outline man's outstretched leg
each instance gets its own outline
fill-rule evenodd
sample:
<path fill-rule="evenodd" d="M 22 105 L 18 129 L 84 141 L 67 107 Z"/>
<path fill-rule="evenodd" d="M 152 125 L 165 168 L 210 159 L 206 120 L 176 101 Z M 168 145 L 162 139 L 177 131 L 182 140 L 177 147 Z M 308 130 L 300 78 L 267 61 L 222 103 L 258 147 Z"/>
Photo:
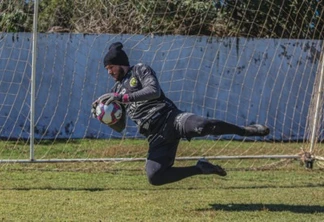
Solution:
<path fill-rule="evenodd" d="M 259 124 L 249 125 L 251 126 L 241 127 L 224 121 L 213 119 L 207 119 L 196 115 L 192 115 L 182 122 L 180 121 L 177 122 L 181 131 L 182 136 L 190 139 L 195 137 L 199 137 L 209 135 L 213 135 L 215 136 L 229 134 L 234 134 L 242 136 L 264 136 L 269 135 L 270 131 L 268 127 Z"/>
<path fill-rule="evenodd" d="M 184 167 L 173 167 L 174 162 L 176 155 L 178 145 L 180 140 L 180 136 L 173 126 L 173 121 L 172 119 L 167 123 L 170 124 L 167 130 L 161 130 L 165 127 L 161 127 L 159 132 L 152 134 L 148 137 L 149 139 L 149 147 L 148 156 L 146 164 L 146 173 L 150 184 L 155 185 L 162 185 L 179 181 L 186 178 L 196 175 L 203 174 L 217 174 L 215 175 L 225 176 L 226 174 L 225 170 L 220 167 L 221 166 L 214 165 L 205 160 L 199 160 L 196 165 L 192 166 Z"/>
<path fill-rule="evenodd" d="M 215 174 L 221 176 L 226 176 L 227 174 L 225 170 L 221 166 L 212 164 L 205 159 L 200 159 L 195 166 L 183 167 L 174 167 L 168 165 L 167 157 L 162 157 L 156 160 L 147 160 L 146 165 L 146 171 L 149 183 L 153 185 L 162 185 L 179 181 L 186 178 L 196 175 L 205 174 Z"/>

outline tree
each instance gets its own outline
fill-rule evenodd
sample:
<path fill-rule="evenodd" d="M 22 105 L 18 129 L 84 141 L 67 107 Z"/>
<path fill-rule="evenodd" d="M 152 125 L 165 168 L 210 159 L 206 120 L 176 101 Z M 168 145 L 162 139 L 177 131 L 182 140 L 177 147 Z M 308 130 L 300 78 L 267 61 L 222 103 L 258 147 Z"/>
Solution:
<path fill-rule="evenodd" d="M 63 28 L 64 29 L 73 30 L 72 17 L 73 17 L 74 1 L 72 0 L 42 0 L 41 2 L 40 0 L 39 11 L 39 22 L 38 20 L 39 28 L 40 32 L 46 32 L 50 30 L 53 26 L 58 26 Z"/>
<path fill-rule="evenodd" d="M 24 0 L 12 0 L 10 1 L 5 1 L 1 2 L 0 7 L 0 31 L 7 32 L 19 32 L 30 31 L 32 26 L 32 18 L 30 14 L 32 15 L 31 4 L 30 4 Z"/>
<path fill-rule="evenodd" d="M 225 37 L 278 38 L 323 39 L 324 20 L 323 1 L 315 0 L 275 0 L 269 1 L 249 0 L 136 0 L 40 0 L 38 30 L 42 32 L 47 32 L 53 27 L 59 26 L 62 30 L 80 33 L 115 33 L 169 35 L 199 35 Z M 31 31 L 32 17 L 32 1 L 18 0 L 10 0 L 0 5 L 0 31 L 12 32 Z"/>
<path fill-rule="evenodd" d="M 323 34 L 324 21 L 323 18 L 323 5 L 322 1 L 314 0 L 305 1 L 303 0 L 279 0 L 267 1 L 251 0 L 247 1 L 225 0 L 223 6 L 221 15 L 223 22 L 231 32 L 231 35 L 238 36 L 270 38 L 299 38 L 304 39 L 308 38 L 315 39 L 323 39 Z"/>

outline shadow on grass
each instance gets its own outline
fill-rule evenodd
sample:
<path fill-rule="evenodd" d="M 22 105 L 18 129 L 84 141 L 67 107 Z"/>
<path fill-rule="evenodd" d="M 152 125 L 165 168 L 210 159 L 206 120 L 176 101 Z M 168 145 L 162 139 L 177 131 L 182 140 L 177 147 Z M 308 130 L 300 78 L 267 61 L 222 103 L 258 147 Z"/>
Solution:
<path fill-rule="evenodd" d="M 92 192 L 103 191 L 111 190 L 113 189 L 101 188 L 62 188 L 44 187 L 36 187 L 32 188 L 21 188 L 3 189 L 4 190 L 9 190 L 22 191 L 39 190 L 57 191 L 88 191 Z"/>
<path fill-rule="evenodd" d="M 282 185 L 268 185 L 250 186 L 237 186 L 225 187 L 222 189 L 227 189 L 231 190 L 238 189 L 236 190 L 245 189 L 276 189 L 280 188 L 287 189 L 293 188 L 291 189 L 300 188 L 311 188 L 324 187 L 324 183 L 316 183 L 312 184 L 310 183 L 306 183 L 308 184 L 304 184 Z"/>
<path fill-rule="evenodd" d="M 74 144 L 79 144 L 83 141 L 80 139 L 57 139 L 49 140 L 51 139 L 45 140 L 47 139 L 41 140 L 35 139 L 35 144 L 40 145 L 46 145 L 63 144 L 69 143 Z M 7 143 L 15 145 L 25 145 L 30 143 L 29 139 L 19 138 L 13 138 L 9 139 L 4 137 L 0 137 L 0 140 L 2 140 L 6 142 Z"/>
<path fill-rule="evenodd" d="M 100 191 L 119 190 L 123 190 L 127 191 L 136 190 L 138 191 L 143 190 L 145 191 L 150 190 L 204 190 L 214 190 L 216 186 L 212 184 L 211 186 L 202 186 L 204 187 L 198 186 L 199 187 L 193 186 L 182 187 L 172 186 L 163 186 L 157 187 L 153 186 L 137 187 L 103 187 L 105 188 L 97 187 L 63 187 L 55 186 L 33 187 L 16 187 L 12 188 L 8 187 L 9 188 L 0 187 L 0 191 L 3 190 L 9 190 L 24 191 L 35 190 L 64 191 L 85 191 L 96 192 Z M 318 184 L 293 185 L 287 186 L 283 185 L 283 186 L 268 185 L 256 186 L 240 186 L 234 187 L 236 186 L 226 187 L 217 187 L 218 190 L 228 190 L 228 189 L 232 190 L 251 189 L 255 190 L 256 189 L 274 189 L 272 188 L 278 189 L 282 188 L 285 189 L 308 188 L 313 188 L 324 187 L 323 182 Z M 221 206 L 226 207 L 227 210 L 234 210 L 238 208 L 233 208 L 234 205 L 219 205 L 215 204 L 214 206 Z M 245 208 L 250 205 L 241 205 Z M 324 206 L 322 206 L 322 212 L 324 212 Z"/>
<path fill-rule="evenodd" d="M 157 190 L 153 185 L 151 188 L 140 188 L 126 187 L 122 187 L 102 188 L 83 188 L 63 187 L 37 187 L 23 188 L 25 187 L 17 188 L 0 188 L 0 192 L 2 190 L 24 191 L 38 190 L 57 191 L 87 191 L 92 192 L 111 191 L 151 191 L 157 191 Z M 183 188 L 170 187 L 166 187 L 164 188 L 159 188 L 158 190 L 180 190 L 184 190 Z M 197 188 L 189 187 L 191 188 L 186 188 L 185 190 L 205 190 L 204 188 Z"/>
<path fill-rule="evenodd" d="M 263 204 L 259 203 L 261 204 L 210 204 L 211 208 L 208 208 L 198 209 L 198 211 L 208 211 L 212 210 L 219 211 L 261 211 L 276 212 L 280 212 L 287 211 L 295 213 L 324 213 L 324 206 L 316 205 L 298 205 L 276 204 Z"/>

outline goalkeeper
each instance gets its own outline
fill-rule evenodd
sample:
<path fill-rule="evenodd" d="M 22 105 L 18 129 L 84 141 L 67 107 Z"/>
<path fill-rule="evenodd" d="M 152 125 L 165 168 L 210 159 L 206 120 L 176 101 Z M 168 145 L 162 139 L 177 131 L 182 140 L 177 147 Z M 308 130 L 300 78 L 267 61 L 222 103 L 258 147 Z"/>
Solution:
<path fill-rule="evenodd" d="M 111 92 L 103 95 L 93 102 L 92 107 L 92 113 L 95 117 L 95 109 L 98 104 L 102 102 L 108 104 L 112 102 L 116 102 L 122 104 L 127 114 L 137 125 L 140 133 L 148 139 L 149 146 L 146 164 L 145 168 L 149 183 L 153 185 L 162 185 L 178 181 L 191 176 L 202 174 L 216 174 L 220 176 L 226 176 L 226 172 L 221 166 L 212 164 L 205 159 L 199 159 L 196 165 L 187 167 L 173 167 L 178 145 L 181 138 L 185 138 L 190 141 L 194 137 L 202 137 L 208 135 L 215 135 L 234 134 L 242 136 L 265 136 L 269 134 L 269 128 L 258 124 L 242 127 L 216 119 L 209 119 L 187 112 L 179 110 L 173 102 L 166 97 L 160 86 L 154 70 L 150 66 L 139 63 L 130 67 L 128 57 L 122 49 L 123 47 L 122 43 L 116 42 L 111 45 L 108 52 L 104 58 L 104 66 L 107 70 L 109 75 L 116 81 Z M 123 118 L 116 124 L 109 126 L 120 133 L 125 127 L 125 114 Z"/>

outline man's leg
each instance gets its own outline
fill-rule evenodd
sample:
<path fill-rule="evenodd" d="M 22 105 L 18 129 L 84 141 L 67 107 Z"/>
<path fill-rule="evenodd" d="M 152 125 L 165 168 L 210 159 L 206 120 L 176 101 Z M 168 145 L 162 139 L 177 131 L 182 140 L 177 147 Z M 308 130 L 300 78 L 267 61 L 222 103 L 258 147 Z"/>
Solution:
<path fill-rule="evenodd" d="M 179 143 L 179 139 L 175 139 L 168 142 L 169 139 L 164 139 L 168 133 L 165 132 L 163 133 L 154 137 L 156 138 L 151 141 L 147 160 L 146 165 L 146 171 L 149 183 L 153 185 L 162 185 L 179 181 L 186 178 L 196 175 L 203 174 L 216 174 L 222 176 L 226 176 L 226 171 L 219 166 L 210 163 L 206 160 L 199 160 L 195 166 L 181 167 L 175 167 L 173 166 L 176 155 L 177 149 Z"/>
<path fill-rule="evenodd" d="M 242 136 L 265 136 L 269 134 L 269 128 L 265 126 L 258 124 L 253 125 L 244 127 L 242 127 L 229 123 L 219 120 L 211 119 L 207 119 L 196 115 L 192 115 L 182 122 L 177 122 L 181 125 L 179 127 L 181 130 L 182 136 L 190 139 L 194 137 L 199 137 L 209 135 L 213 135 L 218 136 L 216 135 L 234 134 Z"/>
<path fill-rule="evenodd" d="M 161 158 L 153 160 L 148 159 L 146 163 L 146 171 L 149 182 L 153 185 L 162 185 L 179 181 L 186 178 L 196 175 L 203 174 L 216 174 L 220 176 L 226 176 L 227 174 L 225 170 L 219 166 L 211 164 L 207 160 L 203 159 L 199 160 L 195 166 L 182 167 L 178 167 L 168 166 L 167 157 L 161 157 Z"/>
<path fill-rule="evenodd" d="M 153 185 L 162 185 L 179 181 L 185 178 L 200 174 L 200 173 L 199 169 L 195 166 L 183 167 L 178 167 L 168 166 L 167 161 L 164 157 L 161 157 L 161 158 L 153 160 L 148 159 L 146 163 L 146 171 L 149 182 Z"/>
<path fill-rule="evenodd" d="M 152 132 L 148 137 L 149 145 L 149 149 L 148 156 L 146 164 L 146 171 L 149 182 L 153 185 L 161 185 L 174 182 L 179 181 L 185 178 L 200 174 L 217 174 L 221 176 L 225 176 L 226 174 L 225 170 L 220 167 L 221 166 L 214 165 L 205 160 L 199 160 L 195 166 L 183 167 L 173 167 L 174 162 L 176 155 L 177 149 L 181 136 L 179 125 L 187 119 L 189 115 L 184 115 L 178 116 L 179 112 L 174 112 L 176 113 L 170 115 L 166 122 L 160 126 L 158 132 Z"/>

